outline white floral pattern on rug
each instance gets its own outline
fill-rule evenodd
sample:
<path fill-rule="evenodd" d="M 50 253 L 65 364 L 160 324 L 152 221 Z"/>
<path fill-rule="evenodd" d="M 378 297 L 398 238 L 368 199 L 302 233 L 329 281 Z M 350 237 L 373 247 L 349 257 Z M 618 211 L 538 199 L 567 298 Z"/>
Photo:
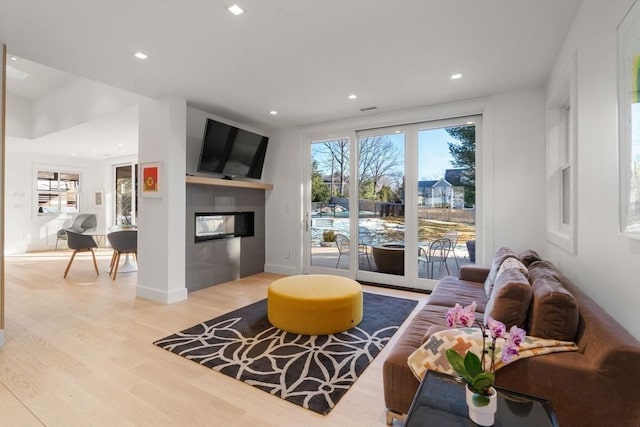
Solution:
<path fill-rule="evenodd" d="M 363 291 L 363 320 L 357 327 L 334 335 L 314 336 L 291 334 L 273 327 L 267 319 L 267 299 L 261 300 L 156 341 L 155 345 L 296 404 L 321 414 L 327 414 L 337 403 L 386 344 L 417 305 L 417 300 L 394 297 Z"/>
<path fill-rule="evenodd" d="M 326 336 L 297 335 L 285 332 L 272 326 L 252 336 L 245 336 L 242 329 L 235 327 L 243 318 L 235 317 L 210 324 L 205 322 L 154 343 L 165 349 L 307 408 L 323 414 L 330 411 L 368 365 L 382 349 L 397 330 L 399 326 L 389 326 L 370 333 L 358 327 L 345 332 Z"/>

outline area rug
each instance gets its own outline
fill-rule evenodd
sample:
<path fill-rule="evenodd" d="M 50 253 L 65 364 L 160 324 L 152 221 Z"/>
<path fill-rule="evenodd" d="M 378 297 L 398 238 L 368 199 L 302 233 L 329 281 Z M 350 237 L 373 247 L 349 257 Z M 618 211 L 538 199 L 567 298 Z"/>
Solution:
<path fill-rule="evenodd" d="M 268 322 L 266 299 L 239 309 L 154 342 L 155 345 L 320 414 L 328 414 L 369 364 L 388 342 L 417 304 L 415 300 L 379 295 L 365 292 L 363 320 L 358 326 L 342 333 L 322 336 L 299 335 L 285 332 L 274 327 Z"/>

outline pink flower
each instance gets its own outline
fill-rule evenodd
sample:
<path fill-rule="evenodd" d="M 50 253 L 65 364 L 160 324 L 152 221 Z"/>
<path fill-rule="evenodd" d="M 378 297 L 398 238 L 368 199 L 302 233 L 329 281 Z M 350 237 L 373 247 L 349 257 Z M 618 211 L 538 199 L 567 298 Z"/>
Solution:
<path fill-rule="evenodd" d="M 510 329 L 508 341 L 507 340 L 508 345 L 512 345 L 516 347 L 520 346 L 520 345 L 524 339 L 526 334 L 524 330 L 519 328 L 518 327 L 514 325 Z"/>
<path fill-rule="evenodd" d="M 502 358 L 501 356 L 502 361 L 506 363 L 510 361 L 512 357 L 518 355 L 519 353 L 517 346 L 511 345 L 508 341 L 502 351 Z"/>
<path fill-rule="evenodd" d="M 456 303 L 454 307 L 450 308 L 447 312 L 446 318 L 448 326 L 450 327 L 454 327 L 457 325 L 459 317 L 459 313 L 461 312 L 462 308 L 460 304 Z"/>
<path fill-rule="evenodd" d="M 462 326 L 468 327 L 473 325 L 475 318 L 475 310 L 477 305 L 474 300 L 471 304 L 465 307 L 460 311 L 458 315 L 458 319 Z"/>
<path fill-rule="evenodd" d="M 496 320 L 490 316 L 488 318 L 487 326 L 491 333 L 492 338 L 502 338 L 504 335 L 506 331 L 506 326 L 501 322 Z"/>

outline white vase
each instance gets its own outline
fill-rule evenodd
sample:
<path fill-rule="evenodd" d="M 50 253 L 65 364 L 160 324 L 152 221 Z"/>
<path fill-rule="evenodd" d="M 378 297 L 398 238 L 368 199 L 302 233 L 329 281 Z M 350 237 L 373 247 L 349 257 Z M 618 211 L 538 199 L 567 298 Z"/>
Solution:
<path fill-rule="evenodd" d="M 481 426 L 492 426 L 495 421 L 495 415 L 497 408 L 497 392 L 492 386 L 490 389 L 490 395 L 488 396 L 488 403 L 481 406 L 478 405 L 478 400 L 484 400 L 482 397 L 478 399 L 478 395 L 472 391 L 467 387 L 465 387 L 466 393 L 466 401 L 468 408 L 470 420 Z"/>

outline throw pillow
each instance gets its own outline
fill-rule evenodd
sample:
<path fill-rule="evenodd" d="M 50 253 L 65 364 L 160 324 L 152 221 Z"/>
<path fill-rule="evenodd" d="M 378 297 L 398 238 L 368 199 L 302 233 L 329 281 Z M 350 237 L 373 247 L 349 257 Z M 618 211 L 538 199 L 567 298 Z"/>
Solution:
<path fill-rule="evenodd" d="M 496 280 L 494 286 L 493 290 L 486 306 L 484 319 L 486 324 L 489 316 L 504 323 L 508 329 L 515 325 L 524 329 L 526 325 L 527 317 L 532 296 L 532 290 L 528 279 L 519 268 L 510 268 L 504 270 Z"/>
<path fill-rule="evenodd" d="M 493 259 L 490 271 L 485 281 L 484 287 L 487 298 L 489 298 L 491 294 L 498 271 L 503 261 L 508 258 L 513 257 L 517 257 L 514 251 L 507 247 L 500 247 L 497 251 Z"/>
<path fill-rule="evenodd" d="M 519 256 L 518 257 L 526 267 L 527 267 L 533 263 L 542 259 L 538 253 L 531 249 L 529 249 L 517 255 Z"/>
<path fill-rule="evenodd" d="M 504 260 L 500 267 L 496 276 L 496 281 L 504 271 L 510 269 L 516 269 L 522 272 L 526 276 L 528 277 L 528 270 L 525 266 L 519 259 L 510 257 Z"/>
<path fill-rule="evenodd" d="M 532 303 L 530 309 L 527 331 L 528 335 L 544 338 L 564 340 L 574 340 L 577 333 L 579 322 L 579 307 L 575 298 L 562 284 L 558 275 L 553 266 L 549 263 L 542 261 L 531 265 L 529 270 L 532 283 Z"/>

